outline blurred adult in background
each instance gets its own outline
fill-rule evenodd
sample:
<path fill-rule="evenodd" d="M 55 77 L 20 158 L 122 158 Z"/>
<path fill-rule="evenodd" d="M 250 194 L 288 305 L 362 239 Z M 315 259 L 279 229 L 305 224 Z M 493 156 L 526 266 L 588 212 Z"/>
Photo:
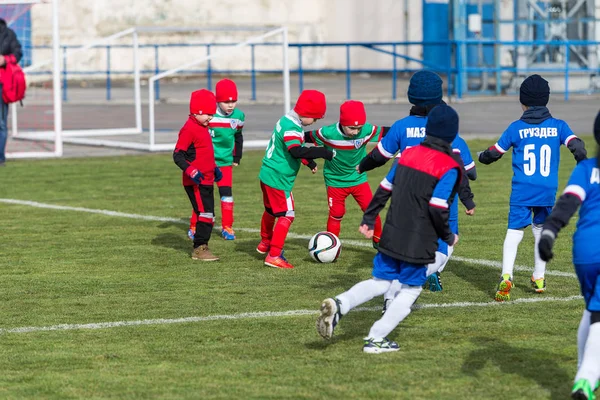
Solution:
<path fill-rule="evenodd" d="M 6 22 L 4 19 L 0 19 L 0 74 L 5 70 L 7 63 L 16 64 L 19 62 L 22 57 L 22 47 L 14 31 L 8 27 Z M 5 154 L 7 139 L 8 104 L 3 101 L 0 95 L 0 166 L 4 166 L 6 161 Z"/>

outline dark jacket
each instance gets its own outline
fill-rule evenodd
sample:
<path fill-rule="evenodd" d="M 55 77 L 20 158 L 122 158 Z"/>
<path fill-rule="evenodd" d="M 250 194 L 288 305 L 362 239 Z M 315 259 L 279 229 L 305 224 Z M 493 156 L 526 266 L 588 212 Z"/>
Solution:
<path fill-rule="evenodd" d="M 22 48 L 20 43 L 14 31 L 8 27 L 4 19 L 0 19 L 0 54 L 5 56 L 7 62 L 15 64 L 21 60 L 22 56 Z"/>
<path fill-rule="evenodd" d="M 459 175 L 452 192 L 450 199 L 454 197 L 459 187 L 462 174 L 459 164 L 454 160 L 452 150 L 449 144 L 437 138 L 428 137 L 421 145 L 405 150 L 400 158 L 394 181 L 391 204 L 389 208 L 383 230 L 379 247 L 379 251 L 391 257 L 404 261 L 416 264 L 428 264 L 435 261 L 435 253 L 438 247 L 438 237 L 450 245 L 454 240 L 454 235 L 451 231 L 448 223 L 449 209 L 430 204 L 435 187 L 444 174 L 452 169 L 456 169 Z"/>

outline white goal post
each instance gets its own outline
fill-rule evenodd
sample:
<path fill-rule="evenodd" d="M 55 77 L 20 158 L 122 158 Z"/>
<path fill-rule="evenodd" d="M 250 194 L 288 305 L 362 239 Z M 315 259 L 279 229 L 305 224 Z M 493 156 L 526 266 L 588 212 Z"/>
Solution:
<path fill-rule="evenodd" d="M 180 126 L 172 126 L 172 132 L 157 134 L 156 123 L 156 114 L 155 83 L 162 79 L 188 73 L 191 68 L 215 59 L 223 59 L 231 55 L 233 50 L 259 43 L 273 37 L 281 37 L 281 42 L 277 41 L 276 46 L 281 45 L 282 79 L 282 92 L 284 112 L 288 112 L 290 105 L 290 80 L 288 46 L 288 27 L 269 27 L 263 26 L 246 28 L 218 27 L 196 28 L 174 27 L 134 27 L 94 41 L 77 48 L 68 48 L 64 54 L 64 58 L 68 58 L 92 48 L 106 46 L 117 40 L 131 36 L 133 53 L 133 85 L 134 89 L 133 104 L 135 111 L 135 126 L 106 129 L 63 129 L 60 120 L 65 109 L 61 109 L 62 101 L 60 90 L 60 55 L 53 58 L 58 58 L 58 67 L 54 63 L 53 74 L 55 82 L 54 101 L 57 108 L 54 115 L 58 120 L 54 130 L 40 130 L 29 132 L 22 131 L 17 121 L 20 114 L 16 107 L 12 107 L 13 116 L 12 134 L 14 138 L 22 140 L 60 142 L 61 154 L 55 153 L 55 157 L 62 155 L 62 143 L 93 146 L 98 146 L 147 151 L 151 152 L 172 150 L 177 137 L 176 132 Z M 183 33 L 210 31 L 216 32 L 233 30 L 239 31 L 264 32 L 239 43 L 225 46 L 210 54 L 185 63 L 180 62 L 178 66 L 149 77 L 147 82 L 148 98 L 148 116 L 147 129 L 144 129 L 142 118 L 142 85 L 140 61 L 140 39 L 141 35 Z M 51 65 L 51 59 L 27 67 L 25 71 L 31 73 Z M 185 93 L 185 98 L 189 100 L 189 93 Z M 59 40 L 54 47 L 60 46 Z M 54 54 L 60 54 L 57 49 Z"/>

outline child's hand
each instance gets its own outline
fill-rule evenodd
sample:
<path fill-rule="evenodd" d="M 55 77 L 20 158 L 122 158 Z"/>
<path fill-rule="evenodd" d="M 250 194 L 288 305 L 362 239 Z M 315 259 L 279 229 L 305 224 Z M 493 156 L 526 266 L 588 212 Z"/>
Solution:
<path fill-rule="evenodd" d="M 214 178 L 215 182 L 219 182 L 223 177 L 222 173 L 219 167 L 217 165 L 214 170 Z"/>
<path fill-rule="evenodd" d="M 235 167 L 236 167 L 240 164 L 234 162 L 232 165 Z"/>
<path fill-rule="evenodd" d="M 186 175 L 187 175 L 198 185 L 200 185 L 201 181 L 204 177 L 202 173 L 198 171 L 195 167 L 191 166 L 185 170 Z"/>
<path fill-rule="evenodd" d="M 364 224 L 359 227 L 359 232 L 364 235 L 367 239 L 371 239 L 372 238 L 374 234 L 374 230 L 369 228 L 368 225 Z"/>
<path fill-rule="evenodd" d="M 465 214 L 469 216 L 473 216 L 475 212 L 475 208 L 473 208 L 469 210 L 465 210 Z"/>
<path fill-rule="evenodd" d="M 458 243 L 459 239 L 459 236 L 455 234 L 454 236 L 454 240 L 452 246 L 454 246 Z"/>
<path fill-rule="evenodd" d="M 318 168 L 316 165 L 312 170 L 311 168 L 311 172 L 314 174 L 316 174 L 318 170 Z"/>

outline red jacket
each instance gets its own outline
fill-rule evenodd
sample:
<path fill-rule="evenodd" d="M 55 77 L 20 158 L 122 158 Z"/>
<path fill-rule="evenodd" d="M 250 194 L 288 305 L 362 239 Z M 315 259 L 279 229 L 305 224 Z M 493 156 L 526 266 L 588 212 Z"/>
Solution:
<path fill-rule="evenodd" d="M 211 136 L 207 127 L 200 125 L 194 117 L 190 116 L 179 132 L 178 140 L 176 144 L 173 157 L 175 162 L 183 172 L 183 177 L 182 182 L 184 186 L 192 186 L 196 184 L 185 172 L 188 167 L 192 166 L 198 170 L 204 176 L 200 183 L 203 185 L 213 185 L 214 181 L 214 172 L 216 165 L 214 155 L 214 150 Z"/>

